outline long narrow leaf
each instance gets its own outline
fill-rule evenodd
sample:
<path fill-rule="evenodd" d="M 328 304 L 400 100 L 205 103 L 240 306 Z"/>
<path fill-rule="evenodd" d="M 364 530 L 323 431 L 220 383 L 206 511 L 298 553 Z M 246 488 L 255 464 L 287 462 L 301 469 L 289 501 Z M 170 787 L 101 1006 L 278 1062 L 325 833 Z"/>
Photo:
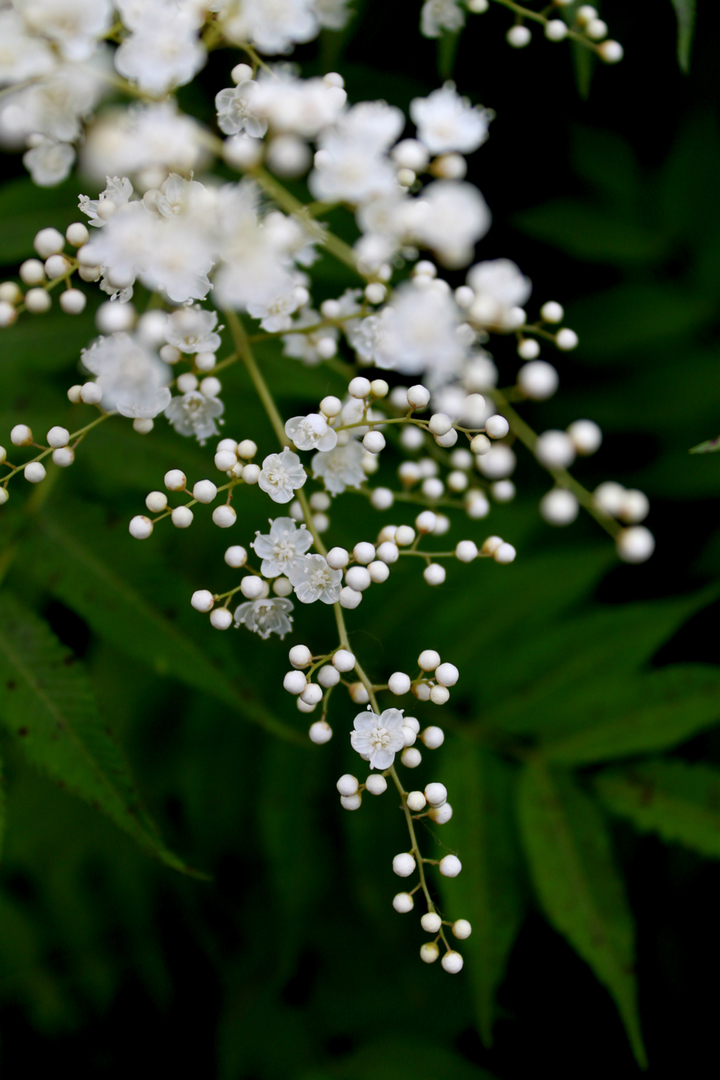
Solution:
<path fill-rule="evenodd" d="M 695 0 L 672 0 L 677 19 L 678 27 L 677 53 L 679 66 L 683 72 L 688 73 L 690 65 L 690 57 L 695 27 L 695 21 L 696 5 Z"/>

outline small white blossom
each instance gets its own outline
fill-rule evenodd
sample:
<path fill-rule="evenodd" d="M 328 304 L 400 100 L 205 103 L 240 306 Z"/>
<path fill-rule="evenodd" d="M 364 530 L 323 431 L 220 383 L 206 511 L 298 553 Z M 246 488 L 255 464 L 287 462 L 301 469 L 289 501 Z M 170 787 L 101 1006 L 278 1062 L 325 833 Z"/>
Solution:
<path fill-rule="evenodd" d="M 98 40 L 102 39 L 109 29 L 112 21 L 112 5 L 109 0 L 14 0 L 14 4 L 30 31 L 48 38 L 57 44 L 64 58 L 73 61 L 87 60 L 94 50 Z"/>
<path fill-rule="evenodd" d="M 69 175 L 75 160 L 75 151 L 71 145 L 41 136 L 33 140 L 33 146 L 23 156 L 23 163 L 29 172 L 34 183 L 40 187 L 51 187 L 60 183 Z"/>
<path fill-rule="evenodd" d="M 425 98 L 415 98 L 410 105 L 410 115 L 418 129 L 418 138 L 433 155 L 453 152 L 468 154 L 476 150 L 487 139 L 489 116 L 483 110 L 473 107 L 469 101 L 458 94 L 453 83 L 449 82 Z"/>
<path fill-rule="evenodd" d="M 231 41 L 241 45 L 248 42 L 254 43 L 261 53 L 272 55 L 290 52 L 294 44 L 309 41 L 318 35 L 319 23 L 315 14 L 313 0 L 221 0 L 216 6 L 224 35 Z"/>
<path fill-rule="evenodd" d="M 293 619 L 290 614 L 294 606 L 290 600 L 283 598 L 267 598 L 241 603 L 234 612 L 235 628 L 242 624 L 249 630 L 258 634 L 263 639 L 267 639 L 271 633 L 276 633 L 282 638 L 291 631 Z"/>
<path fill-rule="evenodd" d="M 219 433 L 215 421 L 224 412 L 224 404 L 217 398 L 207 396 L 196 390 L 173 398 L 165 409 L 165 416 L 179 434 L 186 436 L 195 436 L 202 445 L 209 438 Z"/>
<path fill-rule="evenodd" d="M 352 440 L 343 446 L 337 446 L 331 451 L 317 453 L 312 460 L 313 475 L 323 480 L 326 490 L 334 494 L 340 494 L 348 487 L 359 487 L 365 479 L 365 474 L 361 465 L 365 452 L 361 444 L 357 440 Z"/>
<path fill-rule="evenodd" d="M 202 352 L 216 352 L 222 342 L 216 330 L 217 322 L 217 313 L 194 306 L 173 312 L 167 320 L 165 336 L 168 343 L 177 347 L 182 353 L 191 354 Z"/>
<path fill-rule="evenodd" d="M 100 216 L 98 212 L 101 203 L 110 200 L 116 209 L 128 203 L 133 193 L 133 187 L 128 177 L 108 176 L 106 180 L 106 187 L 99 195 L 98 200 L 91 200 L 88 196 L 80 195 L 78 201 L 79 210 L 89 218 L 89 224 L 98 228 L 106 225 L 108 218 Z"/>
<path fill-rule="evenodd" d="M 316 450 L 327 452 L 333 450 L 337 443 L 337 433 L 328 424 L 324 416 L 318 413 L 313 413 L 303 417 L 299 416 L 288 420 L 285 425 L 286 434 L 299 450 Z"/>
<path fill-rule="evenodd" d="M 303 603 L 312 603 L 318 600 L 326 604 L 332 604 L 337 602 L 342 585 L 342 570 L 331 568 L 324 557 L 320 555 L 307 555 L 295 561 L 288 571 L 288 576 L 298 598 Z"/>
<path fill-rule="evenodd" d="M 462 28 L 465 22 L 465 14 L 456 0 L 425 0 L 421 12 L 421 19 L 420 26 L 422 35 L 429 38 L 436 38 L 440 36 L 443 30 L 454 32 Z"/>
<path fill-rule="evenodd" d="M 243 132 L 254 138 L 262 138 L 267 130 L 267 121 L 255 114 L 252 101 L 258 83 L 252 80 L 246 80 L 234 87 L 223 89 L 216 95 L 215 104 L 218 115 L 218 126 L 226 135 L 235 135 Z"/>
<path fill-rule="evenodd" d="M 302 558 L 312 544 L 312 536 L 304 524 L 298 528 L 293 518 L 281 517 L 270 521 L 271 528 L 269 534 L 256 533 L 256 539 L 250 545 L 262 560 L 261 571 L 264 577 L 273 578 L 285 574 Z"/>
<path fill-rule="evenodd" d="M 351 734 L 351 745 L 359 754 L 368 760 L 370 767 L 382 770 L 388 769 L 393 765 L 395 754 L 402 750 L 405 744 L 403 732 L 403 710 L 391 708 L 383 711 L 380 716 L 369 710 L 356 716 L 354 720 L 354 730 Z"/>
<path fill-rule="evenodd" d="M 275 502 L 286 503 L 291 501 L 295 490 L 303 486 L 307 479 L 307 474 L 297 455 L 286 448 L 279 454 L 271 454 L 264 459 L 258 481 L 259 487 L 268 494 Z"/>
<path fill-rule="evenodd" d="M 174 3 L 147 5 L 140 18 L 133 21 L 133 32 L 122 41 L 114 55 L 114 63 L 117 71 L 128 79 L 136 82 L 143 91 L 160 95 L 177 86 L 186 85 L 205 64 L 207 56 L 205 48 L 198 39 L 196 22 L 191 13 Z"/>
<path fill-rule="evenodd" d="M 166 387 L 171 377 L 168 367 L 129 334 L 119 332 L 96 340 L 89 348 L 82 351 L 81 358 L 86 368 L 97 376 L 96 381 L 103 393 L 102 404 L 105 410 L 116 409 L 122 415 L 139 419 L 151 419 L 164 410 L 170 401 L 170 390 Z"/>

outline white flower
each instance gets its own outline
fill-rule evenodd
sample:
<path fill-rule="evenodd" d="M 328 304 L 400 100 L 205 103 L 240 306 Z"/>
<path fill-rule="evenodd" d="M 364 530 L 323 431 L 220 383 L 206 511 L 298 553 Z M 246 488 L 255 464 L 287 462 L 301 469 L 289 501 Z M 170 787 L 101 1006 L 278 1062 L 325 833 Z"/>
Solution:
<path fill-rule="evenodd" d="M 62 182 L 69 174 L 75 160 L 75 151 L 71 145 L 46 138 L 39 135 L 33 142 L 33 146 L 23 156 L 23 163 L 29 172 L 34 183 L 41 187 L 52 187 Z"/>
<path fill-rule="evenodd" d="M 235 135 L 243 131 L 253 138 L 262 138 L 267 130 L 267 121 L 258 117 L 252 105 L 252 99 L 258 84 L 252 80 L 246 80 L 234 87 L 223 89 L 216 95 L 215 104 L 218 115 L 218 126 L 226 135 Z"/>
<path fill-rule="evenodd" d="M 185 174 L 200 167 L 208 157 L 203 130 L 193 118 L 179 112 L 174 99 L 148 105 L 138 104 L 129 108 L 108 110 L 88 131 L 87 140 L 81 151 L 81 165 L 83 174 L 101 178 L 107 175 L 133 175 L 144 169 L 160 170 L 161 180 L 170 169 Z"/>
<path fill-rule="evenodd" d="M 288 570 L 288 576 L 298 598 L 303 603 L 312 603 L 319 600 L 326 604 L 332 604 L 337 602 L 342 585 L 342 570 L 331 569 L 323 555 L 305 555 L 296 561 Z"/>
<path fill-rule="evenodd" d="M 269 534 L 256 533 L 256 539 L 250 545 L 262 560 L 261 573 L 266 577 L 271 578 L 288 573 L 289 569 L 302 557 L 312 544 L 312 536 L 304 524 L 298 528 L 294 520 L 288 517 L 281 517 L 270 521 L 271 528 Z"/>
<path fill-rule="evenodd" d="M 297 455 L 286 448 L 279 454 L 271 454 L 264 459 L 258 482 L 260 488 L 268 494 L 275 502 L 286 503 L 291 501 L 295 490 L 302 487 L 307 479 L 307 474 Z"/>
<path fill-rule="evenodd" d="M 487 138 L 489 117 L 483 110 L 473 107 L 467 99 L 459 96 L 453 83 L 448 82 L 442 88 L 435 91 L 426 98 L 415 98 L 410 105 L 410 115 L 418 129 L 418 138 L 433 155 L 454 152 L 468 154 L 476 150 Z"/>
<path fill-rule="evenodd" d="M 65 59 L 75 61 L 85 61 L 94 50 L 97 41 L 102 39 L 111 26 L 112 18 L 112 5 L 109 0 L 14 0 L 14 5 L 30 30 L 57 43 Z"/>
<path fill-rule="evenodd" d="M 420 25 L 423 36 L 430 38 L 438 38 L 443 30 L 454 32 L 462 28 L 465 22 L 465 16 L 463 11 L 456 0 L 426 0 L 421 11 L 421 21 Z"/>
<path fill-rule="evenodd" d="M 315 167 L 307 180 L 313 195 L 318 199 L 359 203 L 391 193 L 398 188 L 394 170 L 385 156 L 385 152 L 402 131 L 405 119 L 401 111 L 382 102 L 363 102 L 350 108 L 333 127 L 322 132 L 318 141 L 318 151 L 314 158 Z"/>
<path fill-rule="evenodd" d="M 497 323 L 501 325 L 503 314 L 513 307 L 522 307 L 528 299 L 532 290 L 532 283 L 510 259 L 497 259 L 479 263 L 471 267 L 467 275 L 466 281 L 487 308 L 487 316 L 485 320 L 488 324 Z"/>
<path fill-rule="evenodd" d="M 289 65 L 278 65 L 269 73 L 260 73 L 252 99 L 252 106 L 257 116 L 262 117 L 276 133 L 291 132 L 307 139 L 316 138 L 319 132 L 339 119 L 347 97 L 345 90 L 340 87 L 329 84 L 320 78 L 300 79 L 294 75 Z"/>
<path fill-rule="evenodd" d="M 420 243 L 434 250 L 443 265 L 454 268 L 466 265 L 472 258 L 475 243 L 488 231 L 491 223 L 491 214 L 482 194 L 470 183 L 452 180 L 438 180 L 426 186 L 417 202 L 412 218 L 413 232 Z"/>
<path fill-rule="evenodd" d="M 371 316 L 362 323 L 357 334 L 353 335 L 353 344 L 365 359 L 372 359 L 377 366 L 411 375 L 427 372 L 429 382 L 433 385 L 447 381 L 456 373 L 465 356 L 466 350 L 457 333 L 459 322 L 459 311 L 451 294 L 438 283 L 422 288 L 416 283 L 402 283 L 395 293 L 392 302 L 383 311 L 381 316 Z"/>
<path fill-rule="evenodd" d="M 172 313 L 167 320 L 165 336 L 168 343 L 177 347 L 182 353 L 189 354 L 201 352 L 216 352 L 221 343 L 220 335 L 215 331 L 217 323 L 217 313 L 194 306 L 189 308 L 183 308 Z"/>
<path fill-rule="evenodd" d="M 196 21 L 190 13 L 181 9 L 177 4 L 168 4 L 149 6 L 142 17 L 135 22 L 132 33 L 122 41 L 114 55 L 114 63 L 117 71 L 128 79 L 135 81 L 142 90 L 152 94 L 163 94 L 174 87 L 187 84 L 204 65 L 207 57 L 205 48 L 198 39 Z"/>
<path fill-rule="evenodd" d="M 261 53 L 271 55 L 290 52 L 294 44 L 308 41 L 317 36 L 319 23 L 314 11 L 313 0 L 224 0 L 218 5 L 219 19 L 224 35 L 231 41 L 241 45 L 248 42 L 254 43 Z"/>
<path fill-rule="evenodd" d="M 262 639 L 267 639 L 271 633 L 276 633 L 282 638 L 291 631 L 293 618 L 290 614 L 294 606 L 290 600 L 283 598 L 268 598 L 246 602 L 239 605 L 234 612 L 235 627 L 243 624 L 252 632 L 258 633 Z"/>
<path fill-rule="evenodd" d="M 325 417 L 320 414 L 309 414 L 305 416 L 300 416 L 289 419 L 285 425 L 285 432 L 299 450 L 319 450 L 325 452 L 333 450 L 337 443 L 337 434 L 327 423 Z"/>
<path fill-rule="evenodd" d="M 130 335 L 125 333 L 115 333 L 107 337 L 101 337 L 81 353 L 81 359 L 86 368 L 97 376 L 96 381 L 103 391 L 102 405 L 107 411 L 115 409 L 122 415 L 137 418 L 153 418 L 165 409 L 170 401 L 170 391 L 166 385 L 170 380 L 170 369 Z"/>
<path fill-rule="evenodd" d="M 128 203 L 133 193 L 133 187 L 128 177 L 106 176 L 106 187 L 99 195 L 98 200 L 91 200 L 88 196 L 80 195 L 78 201 L 78 205 L 81 212 L 88 216 L 90 225 L 100 228 L 106 225 L 108 218 L 99 217 L 98 212 L 100 203 L 109 200 L 118 208 Z"/>
<path fill-rule="evenodd" d="M 404 746 L 404 739 L 402 731 L 403 719 L 403 710 L 392 708 L 383 711 L 380 716 L 369 710 L 356 716 L 354 720 L 354 730 L 351 734 L 351 746 L 369 762 L 370 768 L 384 770 L 390 768 L 393 764 L 395 756 Z"/>
<path fill-rule="evenodd" d="M 269 292 L 263 296 L 248 300 L 246 305 L 248 313 L 252 318 L 259 319 L 261 327 L 269 333 L 274 333 L 289 329 L 292 323 L 291 316 L 300 306 L 302 294 L 298 294 L 295 281 L 291 275 L 286 273 L 278 276 L 276 287 L 277 291 Z"/>
<path fill-rule="evenodd" d="M 202 445 L 209 438 L 219 433 L 215 421 L 224 412 L 224 405 L 219 399 L 206 396 L 199 391 L 193 391 L 180 396 L 173 397 L 165 409 L 165 416 L 179 434 L 186 436 L 195 436 Z"/>
<path fill-rule="evenodd" d="M 5 9 L 0 12 L 0 84 L 13 84 L 47 74 L 52 70 L 56 62 L 54 55 L 48 43 L 29 33 L 16 12 Z"/>
<path fill-rule="evenodd" d="M 312 459 L 313 476 L 323 479 L 326 490 L 334 494 L 341 494 L 347 486 L 358 487 L 365 479 L 365 474 L 360 463 L 364 455 L 364 450 L 361 444 L 356 440 L 352 440 L 343 446 L 337 446 L 329 452 L 319 452 Z"/>

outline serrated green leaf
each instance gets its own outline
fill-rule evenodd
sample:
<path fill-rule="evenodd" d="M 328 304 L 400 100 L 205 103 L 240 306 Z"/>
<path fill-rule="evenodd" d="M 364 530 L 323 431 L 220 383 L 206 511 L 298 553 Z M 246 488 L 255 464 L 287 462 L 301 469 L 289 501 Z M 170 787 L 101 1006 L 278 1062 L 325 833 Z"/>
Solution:
<path fill-rule="evenodd" d="M 688 665 L 671 666 L 616 685 L 576 700 L 575 707 L 578 713 L 577 730 L 544 743 L 544 753 L 549 760 L 565 764 L 582 765 L 648 751 L 656 751 L 677 745 L 720 719 L 720 669 L 707 665 Z"/>
<path fill-rule="evenodd" d="M 122 651 L 153 667 L 156 672 L 174 677 L 184 684 L 220 700 L 250 722 L 257 724 L 273 734 L 304 745 L 306 740 L 300 733 L 282 722 L 263 706 L 252 690 L 253 680 L 248 673 L 239 673 L 239 663 L 235 661 L 236 686 L 179 627 L 154 606 L 149 599 L 120 576 L 108 560 L 50 513 L 45 513 L 38 521 L 29 545 L 33 553 L 27 563 L 37 577 L 39 573 L 50 591 L 83 617 L 96 631 Z M 98 518 L 86 516 L 84 520 L 101 540 L 105 528 Z"/>
<path fill-rule="evenodd" d="M 525 905 L 522 877 L 522 861 L 513 809 L 513 769 L 501 758 L 463 740 L 454 739 L 444 762 L 443 778 L 450 792 L 454 813 L 451 824 L 446 826 L 453 846 L 463 855 L 464 873 L 449 883 L 443 877 L 440 882 L 447 917 L 469 919 L 473 929 L 471 937 L 457 945 L 467 960 L 466 970 L 472 983 L 481 1039 L 486 1046 L 492 1046 L 495 1014 L 495 995 L 504 975 L 509 955 L 522 923 Z"/>
<path fill-rule="evenodd" d="M 689 454 L 702 454 L 720 451 L 720 436 L 706 441 L 690 449 Z"/>
<path fill-rule="evenodd" d="M 623 883 L 615 863 L 610 837 L 598 808 L 565 772 L 551 770 L 541 758 L 529 762 L 521 776 L 518 788 L 518 814 L 524 845 L 533 879 L 541 904 L 551 924 L 564 935 L 610 993 L 618 1009 L 635 1056 L 641 1067 L 648 1067 L 639 1021 L 634 963 L 634 926 Z"/>
<path fill-rule="evenodd" d="M 630 819 L 639 830 L 657 832 L 667 841 L 678 842 L 707 856 L 720 858 L 720 770 L 704 764 L 691 764 L 682 760 L 673 759 L 642 762 L 628 768 L 605 769 L 594 777 L 595 787 L 604 805 L 616 815 Z"/>
<path fill-rule="evenodd" d="M 677 19 L 678 27 L 677 53 L 679 66 L 683 72 L 688 73 L 690 65 L 690 57 L 695 25 L 695 0 L 672 0 Z"/>
<path fill-rule="evenodd" d="M 0 605 L 0 719 L 15 740 L 21 745 L 27 759 L 63 787 L 105 813 L 143 848 L 174 869 L 192 873 L 184 863 L 164 846 L 153 823 L 141 805 L 122 752 L 101 718 L 82 668 L 53 635 L 45 623 L 8 592 L 3 592 Z"/>

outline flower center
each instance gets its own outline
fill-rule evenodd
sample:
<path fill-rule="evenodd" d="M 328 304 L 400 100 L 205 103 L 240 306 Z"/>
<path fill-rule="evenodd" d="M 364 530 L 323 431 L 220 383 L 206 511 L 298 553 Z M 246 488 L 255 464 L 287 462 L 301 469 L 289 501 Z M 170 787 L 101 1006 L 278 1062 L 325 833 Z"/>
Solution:
<path fill-rule="evenodd" d="M 375 749 L 383 749 L 387 746 L 391 739 L 390 732 L 384 727 L 380 727 L 374 729 L 370 734 L 369 739 Z"/>

